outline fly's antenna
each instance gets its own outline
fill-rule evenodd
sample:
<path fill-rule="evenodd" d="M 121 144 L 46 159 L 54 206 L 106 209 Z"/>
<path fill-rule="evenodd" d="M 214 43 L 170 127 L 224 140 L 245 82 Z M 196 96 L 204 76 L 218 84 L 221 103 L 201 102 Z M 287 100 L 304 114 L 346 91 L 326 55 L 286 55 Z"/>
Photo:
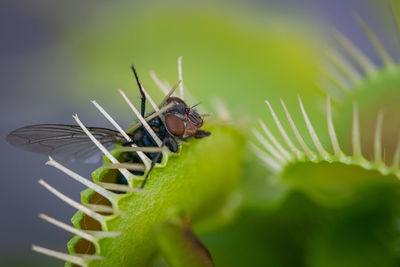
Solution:
<path fill-rule="evenodd" d="M 201 102 L 200 102 L 196 104 L 191 107 L 191 109 L 193 109 L 201 104 Z"/>

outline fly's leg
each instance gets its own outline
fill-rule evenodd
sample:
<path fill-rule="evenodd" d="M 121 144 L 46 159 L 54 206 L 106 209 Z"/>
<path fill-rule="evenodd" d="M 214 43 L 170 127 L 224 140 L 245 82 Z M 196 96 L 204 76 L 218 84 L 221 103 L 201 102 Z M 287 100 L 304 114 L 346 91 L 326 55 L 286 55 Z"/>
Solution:
<path fill-rule="evenodd" d="M 141 95 L 141 114 L 143 118 L 145 116 L 145 112 L 146 98 L 142 88 L 142 86 L 139 79 L 138 75 L 135 69 L 134 64 L 133 65 L 132 63 L 131 68 L 135 76 L 137 84 L 139 88 Z"/>
<path fill-rule="evenodd" d="M 144 180 L 140 188 L 143 189 L 148 179 L 149 175 L 162 154 L 162 152 L 157 152 L 156 156 L 152 159 L 151 165 L 149 170 L 146 175 Z M 163 141 L 161 146 L 162 148 L 164 147 L 166 143 L 168 138 L 166 136 Z"/>

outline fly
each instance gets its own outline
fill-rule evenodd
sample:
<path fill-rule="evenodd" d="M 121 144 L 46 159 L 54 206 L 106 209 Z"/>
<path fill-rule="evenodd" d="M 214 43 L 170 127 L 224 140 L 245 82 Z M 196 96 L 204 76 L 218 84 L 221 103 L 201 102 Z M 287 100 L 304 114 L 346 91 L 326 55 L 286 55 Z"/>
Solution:
<path fill-rule="evenodd" d="M 79 126 L 74 125 L 56 124 L 40 124 L 38 125 L 26 126 L 13 131 L 6 138 L 7 142 L 12 145 L 32 152 L 54 156 L 65 162 L 76 162 L 94 163 L 99 161 L 101 156 L 96 146 Z M 169 105 L 171 106 L 163 113 L 149 120 L 148 123 L 161 141 L 162 139 L 162 146 L 166 146 L 172 152 L 177 152 L 178 148 L 178 140 L 185 140 L 191 137 L 198 138 L 204 138 L 212 133 L 200 129 L 203 124 L 203 118 L 194 108 L 187 106 L 183 100 L 177 97 L 170 96 L 162 103 L 162 107 Z M 125 146 L 133 144 L 140 147 L 153 147 L 157 145 L 151 136 L 142 125 L 131 132 L 128 130 L 127 134 L 131 137 L 132 142 L 126 142 L 125 138 L 117 131 L 105 128 L 93 127 L 86 127 L 100 143 L 108 149 L 110 149 L 116 144 L 121 144 Z M 145 153 L 151 160 L 151 165 L 141 186 L 142 189 L 146 183 L 150 173 L 157 162 L 161 162 L 162 156 L 162 152 L 147 152 Z M 146 107 L 146 98 L 136 71 L 133 64 L 131 67 L 135 76 L 138 87 L 141 94 L 141 114 L 144 118 Z M 121 155 L 123 162 L 136 163 L 142 163 L 136 152 L 125 152 Z M 126 184 L 126 180 L 120 175 L 117 179 L 117 183 Z M 144 173 L 136 170 L 131 172 L 142 175 Z"/>

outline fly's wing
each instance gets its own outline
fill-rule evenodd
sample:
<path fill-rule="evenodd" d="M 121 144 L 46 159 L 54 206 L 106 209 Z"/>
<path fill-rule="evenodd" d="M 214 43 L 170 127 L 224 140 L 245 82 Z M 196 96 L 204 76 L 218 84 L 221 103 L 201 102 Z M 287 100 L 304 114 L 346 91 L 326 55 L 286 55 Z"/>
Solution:
<path fill-rule="evenodd" d="M 23 127 L 11 132 L 6 138 L 7 142 L 14 146 L 33 152 L 48 155 L 65 162 L 75 162 L 96 163 L 101 159 L 102 153 L 79 126 L 74 125 L 52 124 L 42 124 Z M 122 136 L 119 132 L 104 128 L 88 127 L 88 129 L 98 141 L 108 149 L 112 148 L 114 143 L 119 142 L 125 142 Z"/>

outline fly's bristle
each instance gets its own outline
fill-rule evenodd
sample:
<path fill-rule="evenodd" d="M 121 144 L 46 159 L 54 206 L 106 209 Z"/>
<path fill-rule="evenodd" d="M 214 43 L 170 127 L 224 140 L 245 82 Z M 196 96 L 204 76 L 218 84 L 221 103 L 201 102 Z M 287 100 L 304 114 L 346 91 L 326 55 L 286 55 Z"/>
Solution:
<path fill-rule="evenodd" d="M 98 260 L 102 260 L 105 258 L 103 257 L 94 255 L 78 254 L 72 255 L 60 252 L 42 247 L 36 245 L 32 245 L 32 250 L 39 253 L 55 258 L 78 265 L 85 267 L 88 266 L 89 261 Z"/>
<path fill-rule="evenodd" d="M 68 197 L 61 193 L 57 190 L 44 181 L 45 180 L 40 179 L 38 182 L 60 199 L 69 205 L 82 212 L 96 220 L 100 223 L 102 224 L 104 221 L 104 216 L 95 212 L 87 207 L 84 206 Z"/>

